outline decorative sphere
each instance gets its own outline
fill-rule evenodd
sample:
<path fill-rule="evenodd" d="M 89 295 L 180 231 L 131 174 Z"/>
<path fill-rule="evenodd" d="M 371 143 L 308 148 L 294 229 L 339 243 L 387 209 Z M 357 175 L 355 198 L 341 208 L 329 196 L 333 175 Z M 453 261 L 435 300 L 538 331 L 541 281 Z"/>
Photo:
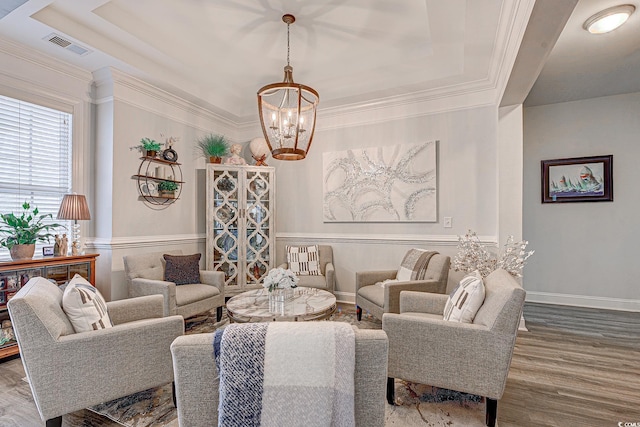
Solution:
<path fill-rule="evenodd" d="M 265 138 L 259 137 L 251 140 L 249 144 L 250 151 L 251 151 L 253 158 L 258 159 L 264 156 L 267 156 L 270 152 L 267 144 Z"/>

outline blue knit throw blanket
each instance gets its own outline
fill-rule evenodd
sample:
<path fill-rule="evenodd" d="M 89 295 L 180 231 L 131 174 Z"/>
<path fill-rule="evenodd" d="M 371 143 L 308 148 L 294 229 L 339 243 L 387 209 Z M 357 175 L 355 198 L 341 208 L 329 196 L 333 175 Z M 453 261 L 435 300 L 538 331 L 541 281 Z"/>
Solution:
<path fill-rule="evenodd" d="M 215 332 L 213 345 L 216 366 L 219 373 L 219 412 L 218 425 L 226 427 L 275 426 L 355 426 L 354 402 L 355 338 L 353 329 L 349 324 L 337 322 L 272 322 L 267 323 L 232 324 Z"/>

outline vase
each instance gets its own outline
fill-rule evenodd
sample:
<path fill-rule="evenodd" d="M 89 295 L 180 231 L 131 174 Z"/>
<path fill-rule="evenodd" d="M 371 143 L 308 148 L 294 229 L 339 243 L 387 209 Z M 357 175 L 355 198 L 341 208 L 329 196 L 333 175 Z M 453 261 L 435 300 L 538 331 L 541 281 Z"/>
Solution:
<path fill-rule="evenodd" d="M 218 156 L 210 156 L 209 158 L 209 162 L 215 164 L 221 164 L 222 162 L 222 158 Z"/>
<path fill-rule="evenodd" d="M 10 249 L 10 253 L 12 260 L 32 259 L 35 251 L 35 244 L 16 244 Z"/>
<path fill-rule="evenodd" d="M 173 191 L 159 190 L 158 193 L 159 197 L 172 198 L 176 197 L 175 196 L 175 191 Z"/>
<path fill-rule="evenodd" d="M 283 302 L 293 298 L 294 294 L 294 290 L 291 288 L 277 288 L 269 292 L 269 300 L 276 302 Z"/>
<path fill-rule="evenodd" d="M 146 150 L 146 157 L 150 157 L 152 158 L 156 157 L 157 153 L 157 151 L 155 150 Z"/>

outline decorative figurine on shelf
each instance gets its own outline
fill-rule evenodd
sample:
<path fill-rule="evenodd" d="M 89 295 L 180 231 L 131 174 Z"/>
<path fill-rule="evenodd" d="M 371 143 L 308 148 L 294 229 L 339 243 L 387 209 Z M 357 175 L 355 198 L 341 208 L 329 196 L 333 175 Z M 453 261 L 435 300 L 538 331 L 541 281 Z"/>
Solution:
<path fill-rule="evenodd" d="M 66 233 L 62 235 L 60 246 L 60 255 L 63 256 L 67 256 L 68 254 L 68 239 Z"/>
<path fill-rule="evenodd" d="M 249 147 L 253 157 L 256 162 L 255 166 L 268 166 L 265 161 L 269 152 L 269 149 L 265 139 L 263 138 L 253 138 L 249 144 Z"/>
<path fill-rule="evenodd" d="M 71 251 L 72 255 L 75 256 L 79 255 L 79 247 L 80 245 L 78 241 L 77 240 L 72 242 Z"/>
<path fill-rule="evenodd" d="M 241 157 L 240 154 L 242 150 L 242 144 L 233 144 L 230 148 L 231 156 L 225 159 L 225 164 L 232 165 L 245 165 L 247 164 L 244 158 Z"/>
<path fill-rule="evenodd" d="M 55 236 L 54 251 L 54 256 L 61 256 L 61 239 L 60 235 L 56 234 Z"/>

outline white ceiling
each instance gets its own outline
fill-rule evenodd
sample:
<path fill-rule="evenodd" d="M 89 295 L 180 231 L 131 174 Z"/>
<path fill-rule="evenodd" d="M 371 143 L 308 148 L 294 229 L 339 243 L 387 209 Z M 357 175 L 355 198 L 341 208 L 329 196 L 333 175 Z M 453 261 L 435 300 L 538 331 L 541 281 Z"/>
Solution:
<path fill-rule="evenodd" d="M 440 96 L 496 85 L 497 68 L 504 65 L 506 41 L 521 37 L 525 28 L 518 28 L 516 9 L 527 4 L 525 0 L 229 0 L 2 0 L 0 11 L 0 36 L 92 72 L 108 66 L 119 69 L 207 107 L 237 122 L 256 120 L 256 92 L 261 86 L 282 80 L 286 56 L 286 26 L 280 19 L 284 13 L 293 13 L 298 20 L 291 26 L 291 60 L 295 81 L 311 86 L 320 93 L 320 108 L 378 102 L 397 96 L 421 93 L 436 93 Z M 565 19 L 559 25 L 550 18 L 556 11 L 569 14 L 576 0 L 537 0 L 536 8 L 544 9 L 543 19 L 532 19 L 526 32 L 538 35 L 531 45 L 524 44 L 517 56 L 536 58 L 537 64 L 526 63 L 532 83 L 548 54 L 548 61 L 524 105 L 536 105 L 640 90 L 640 13 L 636 12 L 624 27 L 608 35 L 592 36 L 582 29 L 582 22 L 595 12 L 618 3 L 614 0 L 580 0 L 553 50 L 537 60 L 535 49 L 551 49 Z M 79 56 L 46 40 L 53 32 L 91 51 L 88 55 Z M 553 36 L 543 40 L 542 31 Z"/>
<path fill-rule="evenodd" d="M 541 73 L 524 103 L 527 106 L 541 105 L 625 93 L 640 92 L 640 0 L 580 0 L 577 4 L 548 58 Z M 583 29 L 583 23 L 592 15 L 602 10 L 621 4 L 634 4 L 637 10 L 622 27 L 610 33 L 594 36 Z"/>
<path fill-rule="evenodd" d="M 521 31 L 514 23 L 517 6 L 527 2 L 520 0 L 297 0 L 29 0 L 0 20 L 0 35 L 90 71 L 112 66 L 173 92 L 203 101 L 229 117 L 241 121 L 257 117 L 256 92 L 261 86 L 282 80 L 286 57 L 286 25 L 280 19 L 285 12 L 294 14 L 297 20 L 291 27 L 291 60 L 295 81 L 311 86 L 320 93 L 320 108 L 349 104 L 373 102 L 393 96 L 449 88 L 453 90 L 493 79 L 504 56 L 505 40 Z M 44 40 L 53 32 L 93 52 L 80 56 Z M 1 0 L 20 3 L 25 0 Z"/>

